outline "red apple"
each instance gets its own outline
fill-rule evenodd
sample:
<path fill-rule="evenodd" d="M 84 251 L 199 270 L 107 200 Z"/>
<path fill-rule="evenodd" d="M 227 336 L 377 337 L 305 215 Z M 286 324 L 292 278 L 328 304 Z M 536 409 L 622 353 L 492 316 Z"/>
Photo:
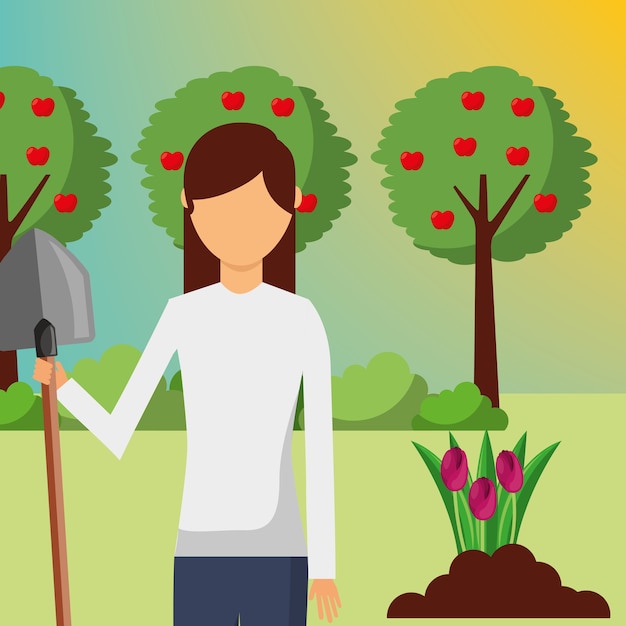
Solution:
<path fill-rule="evenodd" d="M 0 92 L 0 110 L 3 106 L 5 101 L 5 96 L 3 92 Z"/>
<path fill-rule="evenodd" d="M 403 152 L 400 156 L 400 160 L 403 167 L 407 170 L 418 170 L 421 168 L 424 161 L 424 156 L 422 152 L 417 151 L 415 152 Z"/>
<path fill-rule="evenodd" d="M 42 99 L 36 98 L 32 100 L 31 105 L 33 112 L 36 116 L 43 117 L 47 117 L 51 115 L 53 111 L 55 106 L 55 101 L 51 98 Z"/>
<path fill-rule="evenodd" d="M 184 161 L 184 157 L 181 152 L 177 152 L 171 153 L 166 151 L 161 154 L 160 159 L 163 167 L 167 170 L 176 170 L 180 169 Z"/>
<path fill-rule="evenodd" d="M 553 194 L 549 194 L 545 195 L 541 194 L 537 194 L 534 198 L 534 204 L 537 211 L 542 212 L 552 212 L 555 208 L 557 204 L 557 197 Z"/>
<path fill-rule="evenodd" d="M 512 110 L 515 115 L 521 117 L 526 117 L 531 115 L 534 109 L 534 100 L 531 98 L 522 99 L 518 98 L 512 99 L 511 106 Z"/>
<path fill-rule="evenodd" d="M 452 225 L 454 221 L 454 213 L 450 210 L 442 212 L 438 211 L 434 211 L 431 215 L 431 221 L 433 225 L 436 229 L 449 229 Z"/>
<path fill-rule="evenodd" d="M 245 99 L 244 95 L 241 91 L 233 92 L 225 91 L 221 97 L 223 105 L 227 110 L 237 110 L 241 109 L 244 103 Z"/>
<path fill-rule="evenodd" d="M 462 156 L 472 156 L 476 150 L 477 144 L 475 139 L 470 137 L 466 139 L 460 138 L 456 138 L 453 143 L 454 149 L 457 155 Z"/>
<path fill-rule="evenodd" d="M 288 98 L 282 99 L 278 98 L 274 98 L 271 103 L 272 110 L 276 116 L 282 116 L 286 117 L 291 115 L 294 109 L 295 104 L 292 98 Z"/>
<path fill-rule="evenodd" d="M 517 148 L 509 147 L 506 152 L 506 157 L 508 161 L 511 165 L 520 166 L 525 165 L 529 158 L 529 152 L 528 148 L 524 147 Z"/>
<path fill-rule="evenodd" d="M 37 148 L 33 147 L 29 147 L 26 152 L 27 159 L 31 165 L 41 166 L 46 164 L 49 158 L 50 154 L 49 149 L 46 147 Z"/>
<path fill-rule="evenodd" d="M 77 203 L 77 199 L 76 195 L 72 194 L 62 195 L 64 194 L 57 194 L 54 198 L 54 205 L 58 212 L 67 213 L 74 211 L 76 207 Z"/>
<path fill-rule="evenodd" d="M 317 204 L 317 199 L 316 195 L 312 194 L 303 195 L 302 200 L 300 204 L 296 209 L 300 212 L 308 212 L 306 213 L 312 212 L 315 208 Z"/>
<path fill-rule="evenodd" d="M 477 110 L 481 109 L 484 103 L 485 98 L 484 93 L 479 91 L 473 93 L 466 90 L 461 96 L 461 100 L 464 107 L 468 110 Z"/>

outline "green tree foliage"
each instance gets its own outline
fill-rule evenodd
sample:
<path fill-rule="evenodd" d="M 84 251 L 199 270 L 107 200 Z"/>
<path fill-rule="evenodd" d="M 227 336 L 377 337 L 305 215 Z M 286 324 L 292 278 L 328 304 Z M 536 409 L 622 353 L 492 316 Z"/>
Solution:
<path fill-rule="evenodd" d="M 475 225 L 470 212 L 465 208 L 456 191 L 455 186 L 476 205 L 480 174 L 487 175 L 489 198 L 489 218 L 493 219 L 524 176 L 528 174 L 530 179 L 494 236 L 493 258 L 505 261 L 517 260 L 529 253 L 543 250 L 547 241 L 553 241 L 571 228 L 571 221 L 580 215 L 579 210 L 589 204 L 586 168 L 597 160 L 587 151 L 591 142 L 574 135 L 576 127 L 564 121 L 569 117 L 551 90 L 534 85 L 530 79 L 504 67 L 486 67 L 470 72 L 459 72 L 447 78 L 434 80 L 416 92 L 414 97 L 397 103 L 398 113 L 393 114 L 373 159 L 383 164 L 388 175 L 382 184 L 391 190 L 390 210 L 395 213 L 393 222 L 406 229 L 415 246 L 456 263 L 469 264 L 474 262 Z M 539 193 L 556 195 L 559 203 L 553 212 L 539 213 L 534 206 L 534 196 Z M 421 151 L 425 157 L 420 170 L 405 170 L 399 156 L 406 151 Z M 527 147 L 531 156 L 524 166 L 510 165 L 505 154 L 509 147 Z M 434 210 L 454 212 L 454 225 L 449 229 L 436 229 L 430 220 Z M 453 147 L 456 138 L 474 138 L 478 147 L 472 156 L 458 156 Z M 480 92 L 485 94 L 484 105 L 478 110 L 466 110 L 461 99 L 463 92 Z M 512 112 L 511 102 L 515 99 L 533 98 L 535 108 L 530 116 L 518 116 Z"/>
<path fill-rule="evenodd" d="M 154 212 L 154 223 L 164 228 L 176 247 L 183 248 L 183 216 L 180 199 L 184 168 L 165 170 L 161 162 L 163 152 L 179 152 L 186 156 L 197 139 L 211 128 L 233 122 L 249 122 L 263 125 L 271 129 L 292 152 L 296 166 L 297 183 L 305 194 L 313 194 L 318 198 L 315 210 L 309 213 L 296 212 L 296 251 L 304 250 L 307 243 L 318 239 L 332 227 L 332 221 L 340 216 L 340 210 L 349 204 L 346 168 L 357 160 L 348 150 L 350 142 L 336 135 L 336 128 L 326 120 L 330 117 L 312 89 L 295 86 L 291 80 L 266 67 L 243 67 L 231 72 L 220 72 L 191 81 L 171 98 L 156 103 L 157 112 L 150 117 L 150 125 L 142 131 L 144 138 L 139 143 L 139 150 L 133 154 L 133 160 L 145 165 L 147 176 L 141 183 L 150 190 L 150 210 Z M 293 112 L 287 116 L 276 116 L 270 105 L 275 98 L 292 99 L 294 103 Z M 224 106 L 222 95 L 228 92 L 245 94 L 242 108 L 229 109 Z"/>
<path fill-rule="evenodd" d="M 24 232 L 35 227 L 47 232 L 63 243 L 77 240 L 92 227 L 92 222 L 100 216 L 100 211 L 109 204 L 106 168 L 117 160 L 109 151 L 110 142 L 96 135 L 96 127 L 87 121 L 89 116 L 71 89 L 54 85 L 52 80 L 26 67 L 0 67 L 0 262 Z M 14 351 L 0 352 L 0 389 L 6 389 L 17 380 L 17 359 Z"/>
<path fill-rule="evenodd" d="M 106 194 L 111 190 L 105 181 L 109 175 L 105 168 L 116 162 L 115 156 L 109 152 L 110 142 L 95 135 L 97 128 L 86 120 L 90 117 L 72 89 L 54 85 L 52 80 L 26 67 L 0 67 L 0 90 L 3 102 L 0 112 L 0 175 L 6 176 L 8 191 L 8 223 L 0 223 L 1 234 L 15 230 L 12 237 L 17 237 L 28 229 L 35 227 L 45 230 L 63 243 L 79 239 L 110 201 Z M 63 212 L 56 210 L 54 202 L 55 195 L 71 193 L 77 196 L 77 205 L 73 211 Z M 31 165 L 25 152 L 31 148 L 48 148 L 49 156 L 44 165 Z M 49 115 L 35 115 L 33 100 L 51 100 L 55 103 Z M 45 183 L 24 215 L 19 215 L 25 203 L 37 189 L 45 176 Z"/>

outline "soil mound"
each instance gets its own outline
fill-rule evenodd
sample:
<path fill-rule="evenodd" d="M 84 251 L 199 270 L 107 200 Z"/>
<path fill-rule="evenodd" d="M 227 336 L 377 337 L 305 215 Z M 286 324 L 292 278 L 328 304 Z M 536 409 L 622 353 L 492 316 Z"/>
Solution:
<path fill-rule="evenodd" d="M 452 562 L 449 573 L 435 578 L 428 586 L 424 595 L 416 593 L 405 593 L 395 598 L 389 607 L 387 617 L 394 618 L 448 617 L 453 618 L 499 617 L 508 618 L 610 618 L 610 609 L 605 599 L 597 593 L 589 591 L 576 591 L 569 587 L 562 586 L 560 577 L 554 568 L 545 563 L 537 562 L 532 553 L 526 548 L 517 544 L 510 544 L 501 547 L 490 556 L 481 551 L 469 550 L 461 553 Z"/>

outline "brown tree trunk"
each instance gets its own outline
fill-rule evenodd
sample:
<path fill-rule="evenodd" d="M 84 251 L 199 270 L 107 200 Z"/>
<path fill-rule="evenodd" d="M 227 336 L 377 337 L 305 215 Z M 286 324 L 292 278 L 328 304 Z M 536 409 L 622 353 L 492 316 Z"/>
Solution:
<path fill-rule="evenodd" d="M 0 174 L 0 263 L 4 257 L 11 250 L 12 238 L 11 225 L 10 223 L 8 211 L 8 199 L 7 178 L 5 174 Z"/>
<path fill-rule="evenodd" d="M 17 355 L 16 351 L 0 351 L 0 389 L 6 391 L 13 383 L 18 381 L 18 376 Z M 6 227 L 4 224 L 0 224 L 0 261 L 4 258 L 10 249 L 11 241 L 5 241 Z"/>
<path fill-rule="evenodd" d="M 16 351 L 0 351 L 0 389 L 6 391 L 13 383 L 18 381 L 17 355 Z"/>
<path fill-rule="evenodd" d="M 487 178 L 486 174 L 480 174 L 478 207 L 474 206 L 457 186 L 453 188 L 475 222 L 475 334 L 474 357 L 474 382 L 479 388 L 482 394 L 490 398 L 493 407 L 499 407 L 499 394 L 493 278 L 492 263 L 492 240 L 529 178 L 528 174 L 524 175 L 515 189 L 499 210 L 493 219 L 489 220 Z"/>
<path fill-rule="evenodd" d="M 0 174 L 0 262 L 4 258 L 11 248 L 11 243 L 12 237 L 10 229 L 11 227 L 8 216 L 8 205 L 7 178 L 5 174 Z M 12 384 L 18 380 L 17 353 L 14 351 L 0 351 L 0 389 L 6 391 Z"/>
<path fill-rule="evenodd" d="M 9 219 L 7 174 L 0 174 L 0 263 L 11 249 L 13 238 L 45 185 L 49 178 L 48 174 L 44 175 L 41 181 L 13 219 Z M 0 351 L 0 389 L 7 390 L 10 385 L 18 381 L 17 351 Z"/>
<path fill-rule="evenodd" d="M 482 394 L 490 398 L 493 407 L 499 407 L 499 392 L 497 358 L 495 313 L 491 247 L 492 241 L 492 236 L 488 221 L 479 216 L 476 221 L 475 292 L 475 319 L 474 323 L 475 331 L 474 358 L 474 382 L 479 388 Z"/>

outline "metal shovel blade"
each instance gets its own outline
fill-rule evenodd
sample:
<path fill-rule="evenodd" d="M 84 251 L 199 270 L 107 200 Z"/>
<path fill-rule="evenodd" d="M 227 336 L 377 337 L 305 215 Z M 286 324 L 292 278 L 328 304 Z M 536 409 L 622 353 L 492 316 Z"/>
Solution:
<path fill-rule="evenodd" d="M 35 347 L 33 328 L 44 318 L 54 325 L 58 345 L 78 343 L 91 341 L 95 336 L 89 275 L 80 261 L 51 235 L 38 229 L 31 229 L 18 240 L 0 263 L 0 350 L 8 351 Z"/>

